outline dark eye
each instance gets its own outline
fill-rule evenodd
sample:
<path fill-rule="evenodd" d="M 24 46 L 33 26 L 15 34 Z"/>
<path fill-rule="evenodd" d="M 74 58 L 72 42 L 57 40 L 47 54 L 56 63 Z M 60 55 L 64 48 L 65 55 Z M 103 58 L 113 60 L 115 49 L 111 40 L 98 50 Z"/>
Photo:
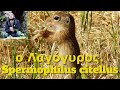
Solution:
<path fill-rule="evenodd" d="M 60 20 L 60 17 L 59 16 L 55 16 L 54 19 L 55 20 Z"/>

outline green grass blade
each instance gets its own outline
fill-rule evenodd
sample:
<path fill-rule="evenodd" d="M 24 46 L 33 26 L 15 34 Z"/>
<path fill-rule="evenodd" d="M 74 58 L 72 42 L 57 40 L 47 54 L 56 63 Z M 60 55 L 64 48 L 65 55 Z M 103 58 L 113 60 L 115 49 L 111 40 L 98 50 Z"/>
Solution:
<path fill-rule="evenodd" d="M 16 59 L 15 61 L 16 55 L 16 47 L 14 45 L 12 48 L 12 63 L 13 61 L 12 65 L 15 69 L 16 67 Z M 16 79 L 16 73 L 14 73 L 13 76 L 14 79 Z"/>

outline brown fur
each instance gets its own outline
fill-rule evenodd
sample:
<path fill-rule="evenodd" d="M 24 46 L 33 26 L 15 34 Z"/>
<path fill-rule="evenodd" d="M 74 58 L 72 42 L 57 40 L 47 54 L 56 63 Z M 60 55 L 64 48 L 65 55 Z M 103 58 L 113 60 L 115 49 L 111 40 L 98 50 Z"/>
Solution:
<path fill-rule="evenodd" d="M 56 13 L 50 17 L 49 16 L 46 20 L 46 24 L 47 30 L 41 32 L 42 38 L 43 36 L 46 40 L 47 41 L 50 43 L 52 43 L 56 41 L 57 45 L 58 45 L 58 49 L 59 55 L 64 55 L 62 56 L 69 55 L 76 55 L 76 56 L 80 54 L 80 51 L 78 43 L 75 36 L 75 24 L 73 16 L 72 16 L 69 14 L 61 12 L 57 12 L 59 13 Z M 73 64 L 74 63 L 67 62 L 66 66 L 67 65 L 69 67 L 77 67 L 75 63 Z M 75 78 L 75 75 L 71 75 L 66 78 L 68 79 Z M 60 63 L 59 63 L 60 65 L 62 64 Z M 55 19 L 56 16 L 56 21 Z"/>

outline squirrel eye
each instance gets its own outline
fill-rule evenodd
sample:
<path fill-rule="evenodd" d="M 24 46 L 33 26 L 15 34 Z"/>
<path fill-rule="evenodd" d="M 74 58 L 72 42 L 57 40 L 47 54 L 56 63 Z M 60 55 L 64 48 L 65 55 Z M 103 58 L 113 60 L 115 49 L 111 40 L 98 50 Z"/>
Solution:
<path fill-rule="evenodd" d="M 60 20 L 60 17 L 59 16 L 55 16 L 54 19 L 55 20 Z"/>

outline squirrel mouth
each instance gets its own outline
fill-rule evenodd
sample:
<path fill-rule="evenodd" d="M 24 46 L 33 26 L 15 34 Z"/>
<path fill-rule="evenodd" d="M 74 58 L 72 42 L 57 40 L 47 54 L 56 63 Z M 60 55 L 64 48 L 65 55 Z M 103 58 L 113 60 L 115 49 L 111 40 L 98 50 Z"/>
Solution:
<path fill-rule="evenodd" d="M 56 33 L 55 32 L 56 30 L 51 26 L 43 26 L 39 29 L 41 30 L 38 30 L 32 33 L 35 35 L 33 36 L 32 40 L 34 40 L 39 37 L 47 38 L 52 35 Z"/>
<path fill-rule="evenodd" d="M 42 27 L 42 29 L 41 33 L 42 37 L 46 38 L 50 36 L 51 35 L 53 35 L 55 30 L 51 29 L 48 27 Z"/>
<path fill-rule="evenodd" d="M 45 38 L 50 37 L 48 36 L 55 34 L 53 32 L 46 30 L 41 33 L 43 35 L 41 36 Z"/>

